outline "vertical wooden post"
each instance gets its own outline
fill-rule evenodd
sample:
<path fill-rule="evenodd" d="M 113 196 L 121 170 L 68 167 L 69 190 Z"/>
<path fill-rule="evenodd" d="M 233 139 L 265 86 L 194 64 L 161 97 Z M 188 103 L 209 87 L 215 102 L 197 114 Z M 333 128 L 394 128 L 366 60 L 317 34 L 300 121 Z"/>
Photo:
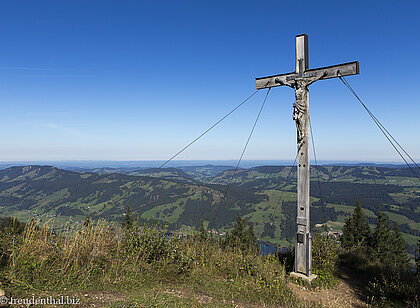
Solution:
<path fill-rule="evenodd" d="M 302 76 L 305 71 L 309 68 L 308 46 L 308 36 L 305 34 L 300 35 L 296 36 L 295 41 L 296 64 L 295 68 L 298 75 Z"/>
<path fill-rule="evenodd" d="M 289 86 L 295 90 L 295 102 L 293 105 L 293 118 L 296 122 L 297 130 L 298 157 L 297 161 L 298 175 L 297 229 L 297 233 L 295 247 L 295 272 L 291 275 L 311 281 L 317 276 L 312 274 L 312 262 L 311 245 L 310 222 L 310 181 L 309 150 L 309 107 L 308 88 L 310 84 L 319 80 L 359 74 L 359 65 L 358 61 L 315 69 L 309 69 L 308 52 L 308 38 L 306 34 L 296 36 L 296 67 L 295 72 L 259 78 L 256 79 L 256 85 L 257 89 L 270 88 L 280 86 Z"/>
<path fill-rule="evenodd" d="M 308 67 L 308 42 L 307 35 L 301 35 L 296 37 L 296 72 L 298 75 L 295 88 L 296 96 L 300 101 L 303 106 L 303 110 L 306 110 L 302 117 L 301 124 L 301 135 L 303 132 L 302 140 L 298 141 L 297 156 L 298 181 L 297 216 L 297 231 L 295 247 L 295 272 L 304 274 L 310 277 L 312 268 L 311 263 L 312 259 L 311 255 L 310 216 L 310 202 L 309 191 L 310 187 L 309 160 L 309 108 L 308 87 L 305 80 L 299 80 L 299 76 L 302 78 L 304 73 Z"/>

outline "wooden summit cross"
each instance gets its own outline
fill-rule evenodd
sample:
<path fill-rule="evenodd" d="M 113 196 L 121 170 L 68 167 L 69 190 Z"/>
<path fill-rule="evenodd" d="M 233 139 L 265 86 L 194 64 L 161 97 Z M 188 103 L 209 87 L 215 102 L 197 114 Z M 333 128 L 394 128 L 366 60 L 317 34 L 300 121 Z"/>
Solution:
<path fill-rule="evenodd" d="M 308 69 L 308 36 L 305 34 L 296 36 L 296 71 L 292 73 L 283 74 L 260 78 L 256 78 L 256 88 L 260 89 L 286 85 L 295 90 L 295 102 L 293 105 L 293 119 L 296 123 L 297 131 L 297 146 L 298 186 L 297 215 L 297 230 L 295 246 L 295 275 L 303 277 L 310 280 L 316 276 L 312 274 L 311 238 L 310 231 L 310 191 L 309 187 L 310 183 L 309 170 L 309 104 L 308 89 L 309 85 L 319 80 L 351 75 L 359 74 L 359 64 L 357 61 L 338 65 L 314 69 Z"/>

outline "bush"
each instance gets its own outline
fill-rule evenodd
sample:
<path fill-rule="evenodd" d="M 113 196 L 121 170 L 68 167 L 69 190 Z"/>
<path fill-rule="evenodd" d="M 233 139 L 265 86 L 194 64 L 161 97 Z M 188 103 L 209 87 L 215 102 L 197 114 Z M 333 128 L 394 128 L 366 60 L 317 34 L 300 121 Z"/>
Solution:
<path fill-rule="evenodd" d="M 190 239 L 185 242 L 185 248 L 192 259 L 191 271 L 187 279 L 195 284 L 212 289 L 212 294 L 217 297 L 241 298 L 253 302 L 257 302 L 262 306 L 274 305 L 275 306 L 300 307 L 292 293 L 287 288 L 286 271 L 280 262 L 273 256 L 264 257 L 251 251 L 236 249 L 222 245 L 215 240 L 199 241 Z"/>
<path fill-rule="evenodd" d="M 22 243 L 13 251 L 9 268 L 9 276 L 12 281 L 18 281 L 25 286 L 34 286 L 40 289 L 56 288 L 64 285 L 81 287 L 95 283 L 104 277 L 112 262 L 117 252 L 118 242 L 112 228 L 106 226 L 101 222 L 78 228 L 67 228 L 65 236 L 57 236 L 49 226 L 45 225 L 41 227 L 34 221 L 26 224 L 22 238 Z"/>
<path fill-rule="evenodd" d="M 276 252 L 276 256 L 280 263 L 284 265 L 286 272 L 290 273 L 290 272 L 294 271 L 295 254 L 295 250 L 293 246 L 290 246 L 285 249 L 280 251 L 278 249 Z"/>
<path fill-rule="evenodd" d="M 22 235 L 24 231 L 25 224 L 20 222 L 15 218 L 10 217 L 8 218 L 0 218 L 1 222 L 0 231 L 0 266 L 6 266 L 8 263 L 14 249 L 20 245 L 22 241 Z"/>
<path fill-rule="evenodd" d="M 389 305 L 393 303 L 397 306 L 401 306 L 420 307 L 420 300 L 419 296 L 420 292 L 420 285 L 418 280 L 416 281 L 414 273 L 406 271 L 405 272 L 398 269 L 391 269 L 383 270 L 383 269 L 373 275 L 374 278 L 369 282 L 366 289 L 371 299 L 372 304 L 384 304 Z"/>
<path fill-rule="evenodd" d="M 35 222 L 28 223 L 25 227 L 18 244 L 13 246 L 10 256 L 10 261 L 0 274 L 7 279 L 7 291 L 24 293 L 28 290 L 55 292 L 73 292 L 77 290 L 130 290 L 142 288 L 148 292 L 176 283 L 185 285 L 189 289 L 205 293 L 223 302 L 236 298 L 253 305 L 272 306 L 303 307 L 288 289 L 284 268 L 274 256 L 264 257 L 251 250 L 232 249 L 214 239 L 200 240 L 194 237 L 188 238 L 167 235 L 166 226 L 146 224 L 142 226 L 135 221 L 129 226 L 125 225 L 122 230 L 106 224 L 102 221 L 96 222 L 87 219 L 85 224 L 81 224 L 76 227 L 69 227 L 60 235 L 55 234 L 52 228 L 46 225 L 41 226 Z"/>
<path fill-rule="evenodd" d="M 349 228 L 351 220 L 347 220 L 343 233 L 343 237 L 342 241 L 344 249 L 341 258 L 343 263 L 358 273 L 359 278 L 363 280 L 365 285 L 365 291 L 373 304 L 402 306 L 403 305 L 410 305 L 417 306 L 420 304 L 418 296 L 420 293 L 420 277 L 410 270 L 409 260 L 406 251 L 406 245 L 397 226 L 392 224 L 387 216 L 382 211 L 379 205 L 377 212 L 377 221 L 375 230 L 369 241 L 363 239 L 351 242 L 350 239 L 356 238 L 356 235 L 361 233 L 360 228 L 359 231 Z M 361 213 L 359 221 L 366 221 Z M 356 217 L 356 210 L 352 217 Z"/>
<path fill-rule="evenodd" d="M 338 281 L 334 274 L 337 265 L 339 254 L 339 243 L 333 238 L 327 235 L 319 234 L 314 234 L 312 241 L 312 251 L 313 269 L 313 273 L 318 276 L 315 283 L 320 286 L 331 287 L 335 285 Z"/>
<path fill-rule="evenodd" d="M 345 265 L 357 274 L 358 278 L 364 283 L 364 292 L 368 298 L 371 304 L 389 307 L 420 307 L 420 301 L 419 297 L 420 291 L 420 280 L 413 271 L 405 269 L 399 266 L 391 266 L 375 258 L 362 246 L 356 246 L 346 250 L 340 255 L 341 263 Z"/>
<path fill-rule="evenodd" d="M 148 222 L 145 225 L 141 226 L 139 220 L 138 221 L 125 228 L 122 240 L 122 251 L 125 256 L 133 259 L 138 262 L 145 262 L 149 264 L 155 263 L 176 265 L 176 268 L 180 273 L 188 270 L 190 259 L 189 261 L 182 249 L 182 238 L 176 235 L 168 236 L 167 233 L 167 225 L 163 226 L 159 224 L 153 225 Z"/>
<path fill-rule="evenodd" d="M 239 216 L 238 215 L 235 228 L 230 232 L 226 233 L 225 247 L 229 247 L 243 251 L 247 251 L 255 253 L 259 252 L 259 248 L 258 244 L 253 228 L 252 224 L 248 225 L 247 221 Z"/>

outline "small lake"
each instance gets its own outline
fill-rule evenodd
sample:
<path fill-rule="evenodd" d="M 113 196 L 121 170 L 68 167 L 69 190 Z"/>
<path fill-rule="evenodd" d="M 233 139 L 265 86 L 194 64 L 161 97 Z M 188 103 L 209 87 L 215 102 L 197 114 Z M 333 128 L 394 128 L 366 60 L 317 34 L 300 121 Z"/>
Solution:
<path fill-rule="evenodd" d="M 276 250 L 276 246 L 272 244 L 264 242 L 259 242 L 260 250 L 262 255 L 265 256 L 272 254 L 275 254 Z M 278 251 L 283 252 L 287 251 L 289 249 L 286 247 L 278 247 Z"/>

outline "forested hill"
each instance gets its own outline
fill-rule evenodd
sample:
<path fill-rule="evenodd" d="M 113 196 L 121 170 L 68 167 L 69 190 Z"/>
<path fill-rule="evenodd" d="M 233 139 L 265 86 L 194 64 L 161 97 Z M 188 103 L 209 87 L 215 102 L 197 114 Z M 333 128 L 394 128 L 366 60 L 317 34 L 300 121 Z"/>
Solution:
<path fill-rule="evenodd" d="M 311 219 L 312 225 L 327 220 L 330 228 L 340 230 L 344 222 L 353 210 L 357 199 L 361 202 L 372 229 L 376 221 L 376 213 L 379 205 L 393 223 L 397 223 L 406 241 L 413 248 L 420 236 L 420 182 L 408 167 L 402 168 L 374 166 L 310 166 L 311 183 L 310 192 L 312 205 L 311 210 Z M 296 213 L 296 186 L 297 178 L 296 167 L 274 166 L 262 166 L 239 170 L 231 183 L 237 187 L 276 196 L 278 191 L 282 190 L 289 177 L 289 184 L 286 188 L 282 197 L 282 211 L 278 214 L 283 215 L 284 222 L 281 226 L 281 237 L 288 239 L 292 239 L 296 230 L 294 220 Z M 231 178 L 232 171 L 228 170 L 213 178 L 214 183 L 227 183 Z M 269 226 L 266 223 L 263 235 L 272 234 L 275 227 L 278 231 L 279 226 Z M 280 236 L 280 233 L 275 233 L 275 236 Z"/>
<path fill-rule="evenodd" d="M 129 204 L 133 213 L 145 219 L 164 219 L 169 221 L 171 227 L 176 228 L 181 225 L 198 226 L 202 217 L 208 221 L 214 220 L 214 227 L 222 227 L 233 223 L 239 212 L 245 215 L 251 212 L 255 205 L 266 200 L 267 196 L 233 187 L 229 192 L 229 200 L 221 200 L 226 189 L 224 185 L 208 185 L 197 182 L 192 183 L 182 180 L 171 180 L 112 173 L 100 173 L 74 172 L 60 169 L 49 166 L 25 166 L 23 167 L 13 167 L 0 171 L 0 214 L 17 216 L 24 219 L 35 217 L 45 218 L 54 217 L 61 221 L 67 220 L 80 221 L 87 215 L 93 214 L 95 218 L 105 218 L 111 220 L 122 220 Z M 162 209 L 164 214 L 160 216 Z"/>
<path fill-rule="evenodd" d="M 202 218 L 220 233 L 231 227 L 239 213 L 253 223 L 256 234 L 263 240 L 283 243 L 292 242 L 295 234 L 296 188 L 296 169 L 289 166 L 265 166 L 237 170 L 225 198 L 226 186 L 231 180 L 234 170 L 231 166 L 206 166 L 197 167 L 163 168 L 151 178 L 144 178 L 154 169 L 97 169 L 87 172 L 74 172 L 47 166 L 35 166 L 13 167 L 0 171 L 0 214 L 17 216 L 24 219 L 36 216 L 45 218 L 54 217 L 59 221 L 81 221 L 86 215 L 95 214 L 94 216 L 116 221 L 123 219 L 128 203 L 135 215 L 143 219 L 167 221 L 171 229 L 184 229 L 198 226 Z M 394 168 L 363 166 L 321 166 L 317 168 L 311 167 L 311 225 L 326 223 L 332 230 L 340 230 L 345 220 L 353 210 L 356 199 L 360 200 L 372 227 L 376 221 L 376 212 L 379 205 L 391 221 L 398 224 L 407 243 L 413 246 L 420 237 L 420 184 L 408 168 Z M 289 184 L 285 185 L 290 173 Z"/>

